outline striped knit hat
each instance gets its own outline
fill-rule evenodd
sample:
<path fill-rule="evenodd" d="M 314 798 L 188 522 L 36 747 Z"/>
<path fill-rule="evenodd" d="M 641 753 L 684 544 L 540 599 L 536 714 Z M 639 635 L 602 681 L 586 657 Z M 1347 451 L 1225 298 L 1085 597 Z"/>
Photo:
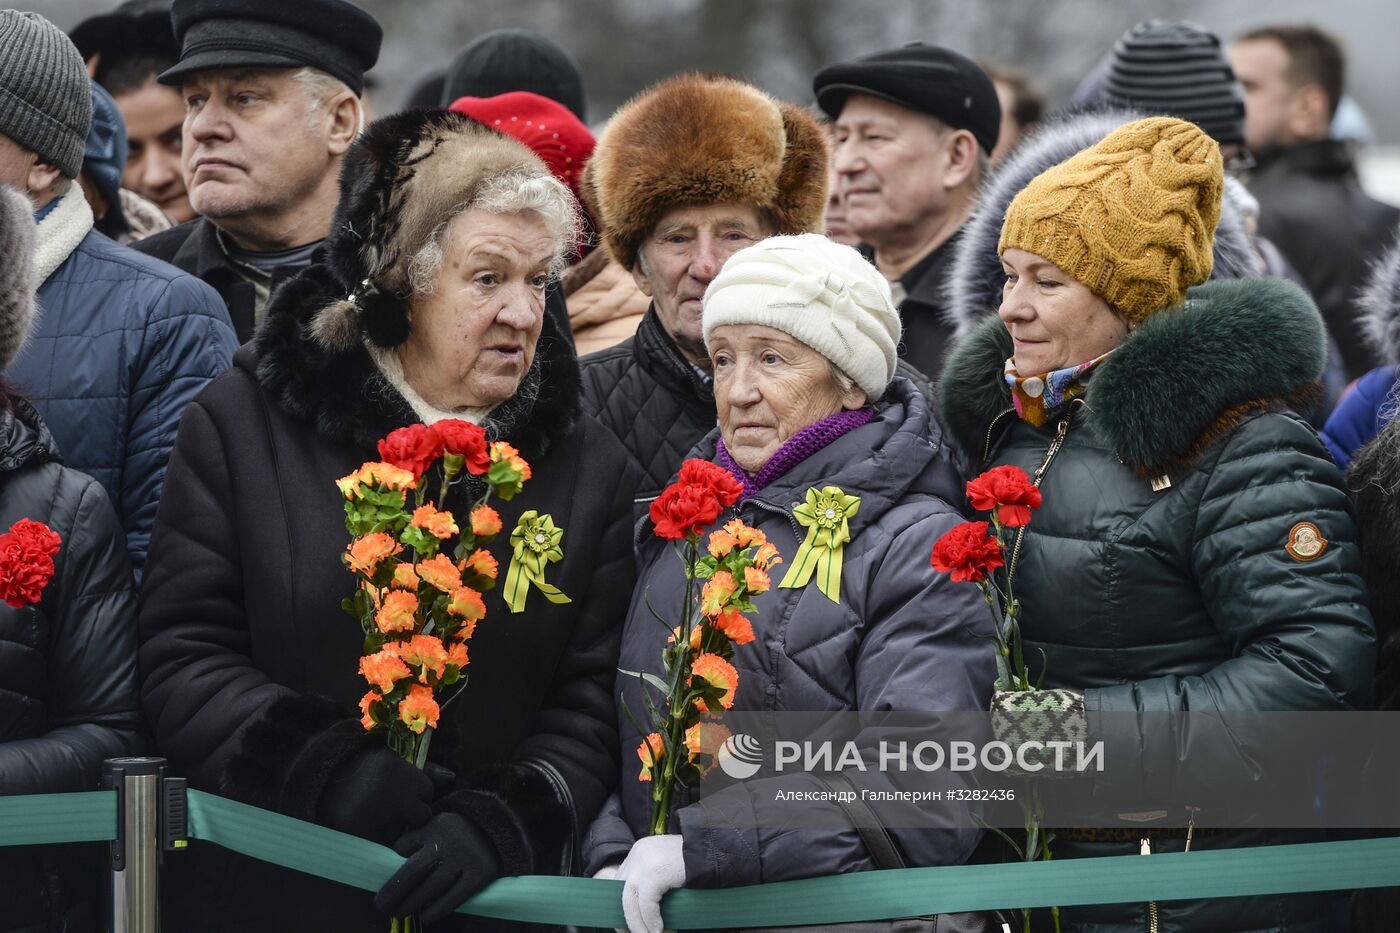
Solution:
<path fill-rule="evenodd" d="M 1115 44 L 1100 101 L 1107 106 L 1131 108 L 1153 115 L 1174 116 L 1197 124 L 1220 145 L 1243 144 L 1245 111 L 1242 92 L 1216 35 L 1195 24 L 1154 19 L 1134 26 Z"/>

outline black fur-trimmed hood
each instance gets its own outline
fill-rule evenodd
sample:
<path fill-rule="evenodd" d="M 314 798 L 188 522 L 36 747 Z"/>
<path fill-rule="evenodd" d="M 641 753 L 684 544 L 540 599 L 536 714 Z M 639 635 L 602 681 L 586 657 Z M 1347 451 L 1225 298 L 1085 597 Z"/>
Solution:
<path fill-rule="evenodd" d="M 1363 330 L 1373 347 L 1390 366 L 1400 366 L 1400 230 L 1396 230 L 1386 250 L 1374 263 L 1366 284 L 1358 296 L 1359 315 Z"/>
<path fill-rule="evenodd" d="M 1285 279 L 1261 278 L 1253 280 L 1209 282 L 1189 291 L 1186 305 L 1156 313 L 1128 336 L 1098 368 L 1084 397 L 1097 429 L 1124 463 L 1144 476 L 1169 473 L 1193 463 L 1211 444 L 1227 435 L 1246 415 L 1263 410 L 1300 407 L 1315 393 L 1326 363 L 1325 332 L 1320 314 L 1306 292 Z M 978 469 L 994 420 L 1013 406 L 1002 368 L 1014 350 L 1002 321 L 993 316 L 982 324 L 951 354 L 939 384 L 943 427 L 973 468 Z"/>
<path fill-rule="evenodd" d="M 1073 113 L 1042 126 L 1012 153 L 990 177 L 979 194 L 976 210 L 963 228 L 945 288 L 945 313 L 958 341 L 968 336 L 987 315 L 994 313 L 1000 304 L 1003 275 L 997 248 L 1005 213 L 1014 197 L 1036 176 L 1096 143 L 1121 126 L 1145 116 L 1125 109 Z M 1213 280 L 1257 277 L 1261 271 L 1246 230 L 1244 219 L 1230 196 L 1222 199 L 1221 217 L 1215 232 Z M 1227 177 L 1227 188 L 1240 183 Z"/>
<path fill-rule="evenodd" d="M 328 300 L 340 294 L 340 282 L 323 264 L 314 263 L 278 289 L 269 303 L 266 319 L 252 342 L 236 352 L 234 364 L 252 373 L 284 412 L 311 425 L 318 435 L 335 442 L 350 442 L 370 450 L 388 431 L 419 420 L 408 403 L 381 374 L 362 342 L 343 349 L 327 347 L 317 336 L 312 322 Z M 581 411 L 579 362 L 567 340 L 558 331 L 551 315 L 546 314 L 530 374 L 522 384 L 528 389 L 495 409 L 483 427 L 493 439 L 508 439 L 528 457 L 546 453 L 552 440 L 571 431 Z"/>

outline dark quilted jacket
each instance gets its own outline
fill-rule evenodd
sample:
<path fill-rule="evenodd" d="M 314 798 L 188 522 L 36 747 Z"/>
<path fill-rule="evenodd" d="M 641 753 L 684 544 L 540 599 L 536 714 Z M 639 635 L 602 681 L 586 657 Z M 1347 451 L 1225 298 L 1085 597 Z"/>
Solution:
<path fill-rule="evenodd" d="M 1288 407 L 1322 372 L 1325 356 L 1321 317 L 1300 289 L 1282 279 L 1211 283 L 1192 291 L 1185 308 L 1157 313 L 1102 362 L 1082 403 L 1071 403 L 1064 442 L 1043 473 L 1044 502 L 1027 528 L 1013 571 L 1030 658 L 1045 652 L 1045 686 L 1082 690 L 1092 725 L 1098 712 L 1246 710 L 1348 710 L 1368 707 L 1376 638 L 1360 574 L 1356 532 L 1339 472 L 1314 431 Z M 1032 472 L 1044 462 L 1064 415 L 1038 429 L 1016 418 L 1001 370 L 1013 347 L 1000 320 L 992 319 L 972 334 L 952 356 L 942 382 L 944 423 L 975 470 L 1010 463 Z M 1332 931 L 1327 894 L 1068 908 L 1068 929 L 1088 933 L 1147 930 L 1154 909 L 1162 931 Z M 1305 834 L 1222 831 L 1198 839 L 1193 848 L 1219 848 L 1305 840 Z M 1313 522 L 1329 545 L 1314 560 L 1297 560 L 1285 549 L 1296 523 Z M 1138 843 L 1061 841 L 1055 843 L 1055 858 L 1138 853 Z M 1171 769 L 1176 741 L 1144 744 L 1142 769 Z M 1165 839 L 1156 851 L 1181 850 L 1181 839 Z"/>
<path fill-rule="evenodd" d="M 237 343 L 222 301 L 209 286 L 165 263 L 141 255 L 91 231 L 38 289 L 39 314 L 27 345 L 6 372 L 6 378 L 34 404 L 58 440 L 67 465 L 90 475 L 103 485 L 125 529 L 132 564 L 138 575 L 143 567 L 166 466 L 183 408 L 212 378 L 229 367 Z"/>
<path fill-rule="evenodd" d="M 137 691 L 135 599 L 123 534 L 102 487 L 85 475 L 62 466 L 54 440 L 30 406 L 17 401 L 14 411 L 0 411 L 0 531 L 24 517 L 45 523 L 62 538 L 53 576 L 36 606 L 17 609 L 0 603 L 0 795 L 77 792 L 97 789 L 103 759 L 142 753 Z M 103 871 L 100 845 L 0 849 L 0 930 L 99 930 Z"/>
<path fill-rule="evenodd" d="M 896 379 L 872 421 L 815 453 L 717 521 L 736 516 L 763 531 L 789 561 L 800 545 L 791 511 L 811 487 L 834 485 L 861 499 L 843 561 L 841 603 L 834 603 L 812 584 L 800 589 L 774 589 L 756 599 L 755 641 L 738 647 L 733 661 L 740 674 L 733 709 L 788 711 L 978 710 L 986 708 L 995 674 L 990 614 L 977 589 L 933 571 L 927 558 L 933 542 L 963 518 L 950 501 L 962 498 L 959 477 L 941 453 L 941 435 L 923 396 L 906 380 Z M 688 887 L 736 886 L 873 869 L 871 857 L 853 826 L 836 832 L 826 820 L 799 829 L 764 811 L 775 795 L 770 781 L 751 781 L 679 809 Z M 620 669 L 658 673 L 666 633 L 647 608 L 678 606 L 684 586 L 679 560 L 647 527 L 639 533 L 639 579 L 624 632 Z M 649 821 L 649 785 L 638 782 L 634 753 L 642 737 L 624 712 L 618 714 L 624 754 L 621 787 L 590 830 L 584 853 L 590 871 L 624 855 Z M 910 865 L 956 864 L 966 859 L 979 837 L 975 829 L 910 829 L 907 822 L 890 830 Z M 645 710 L 636 677 L 620 675 L 616 687 L 630 711 Z M 691 454 L 706 459 L 714 457 L 717 430 Z"/>

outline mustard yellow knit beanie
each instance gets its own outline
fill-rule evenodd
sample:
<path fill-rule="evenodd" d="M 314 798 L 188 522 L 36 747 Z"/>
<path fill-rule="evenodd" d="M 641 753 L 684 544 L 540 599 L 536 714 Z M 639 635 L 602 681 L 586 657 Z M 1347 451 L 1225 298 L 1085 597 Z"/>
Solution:
<path fill-rule="evenodd" d="M 1037 176 L 1016 196 L 1007 210 L 998 246 L 998 254 L 1014 247 L 1051 261 L 1137 324 L 1156 311 L 1183 303 L 1187 288 L 1205 282 L 1212 272 L 1214 231 L 1220 216 L 1224 169 L 1218 145 L 1196 125 L 1176 118 L 1156 117 L 1127 123 L 1097 143 Z"/>

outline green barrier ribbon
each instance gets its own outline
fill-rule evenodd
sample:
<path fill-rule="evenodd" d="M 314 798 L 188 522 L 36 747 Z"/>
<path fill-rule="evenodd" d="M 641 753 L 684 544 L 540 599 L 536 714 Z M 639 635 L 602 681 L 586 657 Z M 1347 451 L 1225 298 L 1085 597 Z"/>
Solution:
<path fill-rule="evenodd" d="M 1261 895 L 1400 886 L 1400 837 L 1361 840 L 998 865 L 972 865 L 865 872 L 721 890 L 677 890 L 665 896 L 664 914 L 668 928 L 683 929 L 827 924 L 1000 908 L 1061 906 Z M 197 791 L 188 792 L 190 836 L 266 862 L 374 892 L 404 861 L 390 849 L 363 839 Z M 620 900 L 621 882 L 538 876 L 499 879 L 466 903 L 458 912 L 499 919 L 608 928 L 625 927 Z M 115 837 L 115 793 L 104 792 L 0 798 L 0 846 L 106 840 Z"/>
<path fill-rule="evenodd" d="M 0 797 L 0 846 L 34 845 L 113 840 L 116 836 L 116 793 L 112 790 L 91 792 Z"/>
<path fill-rule="evenodd" d="M 510 536 L 513 554 L 504 583 L 503 598 L 511 613 L 522 612 L 532 583 L 551 603 L 560 604 L 570 603 L 571 599 L 556 587 L 544 581 L 544 570 L 548 564 L 563 559 L 563 553 L 560 545 L 564 532 L 555 526 L 550 514 L 540 515 L 534 509 L 523 513 Z"/>
<path fill-rule="evenodd" d="M 840 585 L 843 562 L 844 545 L 850 541 L 848 519 L 857 513 L 860 502 L 858 497 L 846 495 L 838 486 L 826 486 L 819 491 L 814 486 L 808 490 L 804 502 L 793 509 L 793 517 L 809 530 L 787 573 L 779 584 L 779 588 L 803 588 L 815 573 L 818 589 L 834 602 L 840 602 Z"/>

